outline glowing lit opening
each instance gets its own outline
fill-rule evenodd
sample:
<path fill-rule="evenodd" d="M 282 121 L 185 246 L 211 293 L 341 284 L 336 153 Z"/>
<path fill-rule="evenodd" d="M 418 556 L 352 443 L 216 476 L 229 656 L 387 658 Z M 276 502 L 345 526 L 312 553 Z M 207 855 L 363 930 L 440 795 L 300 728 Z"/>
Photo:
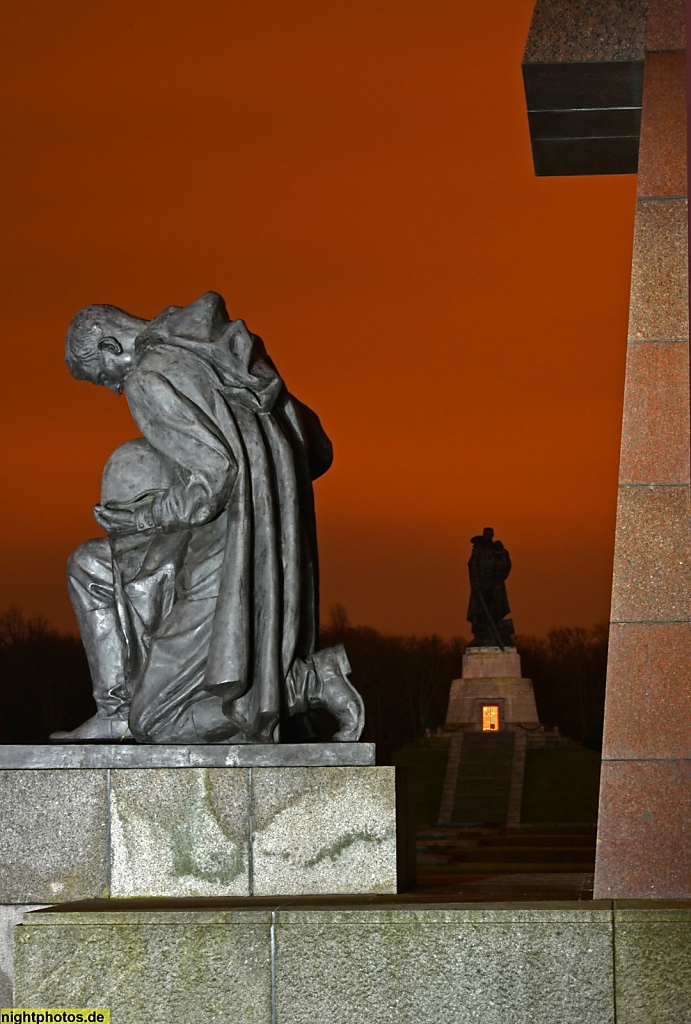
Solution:
<path fill-rule="evenodd" d="M 497 731 L 499 728 L 499 707 L 496 705 L 486 705 L 482 707 L 482 731 Z"/>

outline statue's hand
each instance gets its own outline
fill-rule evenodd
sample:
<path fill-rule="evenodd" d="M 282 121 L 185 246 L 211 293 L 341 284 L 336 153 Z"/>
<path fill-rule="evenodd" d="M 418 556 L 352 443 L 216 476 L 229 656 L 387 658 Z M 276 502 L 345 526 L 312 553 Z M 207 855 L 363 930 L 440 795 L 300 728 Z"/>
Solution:
<path fill-rule="evenodd" d="M 113 509 L 103 505 L 96 505 L 94 508 L 94 515 L 97 522 L 103 529 L 110 534 L 132 534 L 137 532 L 137 525 L 134 512 L 129 509 Z"/>

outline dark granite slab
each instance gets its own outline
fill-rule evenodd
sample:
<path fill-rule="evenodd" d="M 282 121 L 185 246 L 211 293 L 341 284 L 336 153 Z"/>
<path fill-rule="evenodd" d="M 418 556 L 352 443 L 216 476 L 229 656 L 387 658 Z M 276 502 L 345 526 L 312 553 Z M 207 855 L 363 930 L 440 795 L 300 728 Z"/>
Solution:
<path fill-rule="evenodd" d="M 537 0 L 523 59 L 523 74 L 535 170 L 537 176 L 637 173 L 645 46 L 646 0 Z"/>
<path fill-rule="evenodd" d="M 390 762 L 381 748 L 372 743 L 321 743 L 315 744 L 219 745 L 65 744 L 35 745 L 0 745 L 0 770 L 24 769 L 163 768 L 194 767 L 282 767 L 339 766 L 366 766 Z"/>
<path fill-rule="evenodd" d="M 638 160 L 638 136 L 621 136 L 608 138 L 598 137 L 590 138 L 532 139 L 532 147 L 534 167 L 536 176 L 562 176 L 608 174 L 636 174 Z"/>
<path fill-rule="evenodd" d="M 529 120 L 531 135 L 534 140 L 567 138 L 573 140 L 579 139 L 620 137 L 624 136 L 639 137 L 641 122 L 641 110 L 636 107 L 616 107 L 611 108 L 576 109 L 572 110 L 541 110 L 529 111 Z"/>
<path fill-rule="evenodd" d="M 643 74 L 643 61 L 624 62 L 543 64 L 523 64 L 523 73 L 535 172 L 537 176 L 637 173 Z"/>
<path fill-rule="evenodd" d="M 523 76 L 528 111 L 546 110 L 567 111 L 586 109 L 602 109 L 628 107 L 641 108 L 643 81 L 643 60 L 622 62 L 523 64 Z"/>

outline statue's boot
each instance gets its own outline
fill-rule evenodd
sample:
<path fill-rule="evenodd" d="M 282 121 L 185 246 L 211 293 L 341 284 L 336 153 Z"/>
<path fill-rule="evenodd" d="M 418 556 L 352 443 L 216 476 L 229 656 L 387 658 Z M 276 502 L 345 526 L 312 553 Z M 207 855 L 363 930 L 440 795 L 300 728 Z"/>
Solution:
<path fill-rule="evenodd" d="M 359 740 L 365 725 L 365 711 L 362 699 L 347 677 L 351 667 L 343 644 L 314 653 L 309 660 L 315 672 L 308 673 L 307 702 L 310 708 L 323 708 L 337 719 L 339 727 L 333 738 L 336 742 L 355 742 Z"/>
<path fill-rule="evenodd" d="M 129 710 L 130 700 L 125 675 L 127 649 L 114 608 L 104 607 L 81 614 L 80 623 L 82 638 L 92 678 L 94 699 L 97 707 L 97 713 L 72 731 L 55 731 L 49 738 L 54 742 L 106 742 L 110 743 L 136 742 L 129 728 Z"/>
<path fill-rule="evenodd" d="M 119 716 L 107 715 L 98 712 L 72 731 L 56 731 L 50 735 L 50 741 L 55 742 L 69 743 L 88 742 L 106 742 L 110 743 L 135 742 L 134 738 L 129 728 L 128 718 Z"/>

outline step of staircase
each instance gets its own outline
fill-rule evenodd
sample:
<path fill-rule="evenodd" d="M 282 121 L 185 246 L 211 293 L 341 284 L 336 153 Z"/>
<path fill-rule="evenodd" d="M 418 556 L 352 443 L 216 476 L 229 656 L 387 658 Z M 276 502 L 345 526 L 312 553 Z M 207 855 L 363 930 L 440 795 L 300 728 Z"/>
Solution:
<path fill-rule="evenodd" d="M 451 821 L 459 823 L 470 823 L 505 824 L 507 820 L 514 752 L 515 733 L 508 731 L 493 733 L 465 733 L 460 753 Z"/>
<path fill-rule="evenodd" d="M 592 872 L 594 866 L 596 829 L 594 825 L 570 825 L 520 826 L 516 828 L 494 827 L 435 826 L 419 830 L 417 834 L 417 871 L 422 875 L 440 872 L 474 873 L 539 872 Z"/>

